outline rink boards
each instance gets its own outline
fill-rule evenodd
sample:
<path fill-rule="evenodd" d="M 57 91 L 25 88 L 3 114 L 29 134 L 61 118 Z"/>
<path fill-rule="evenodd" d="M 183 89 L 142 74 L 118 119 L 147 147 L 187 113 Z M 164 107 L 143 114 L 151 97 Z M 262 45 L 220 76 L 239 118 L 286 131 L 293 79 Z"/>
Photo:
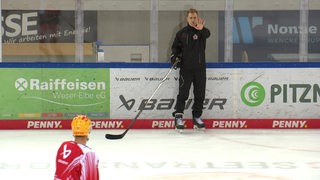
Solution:
<path fill-rule="evenodd" d="M 163 78 L 170 69 L 169 63 L 1 63 L 0 69 L 2 89 L 0 93 L 0 129 L 70 129 L 70 121 L 75 114 L 87 114 L 92 120 L 94 129 L 125 129 L 140 110 L 143 110 L 133 127 L 139 129 L 161 129 L 174 128 L 172 113 L 175 107 L 179 77 L 178 70 L 173 70 L 163 82 Z M 203 118 L 208 128 L 272 128 L 291 129 L 320 128 L 320 120 L 318 111 L 320 98 L 320 63 L 208 63 L 207 76 L 206 98 L 204 104 Z M 191 115 L 193 100 L 193 89 L 190 89 L 190 97 L 186 103 L 185 111 L 186 127 L 192 128 Z M 146 106 L 145 103 L 162 81 L 161 86 Z"/>

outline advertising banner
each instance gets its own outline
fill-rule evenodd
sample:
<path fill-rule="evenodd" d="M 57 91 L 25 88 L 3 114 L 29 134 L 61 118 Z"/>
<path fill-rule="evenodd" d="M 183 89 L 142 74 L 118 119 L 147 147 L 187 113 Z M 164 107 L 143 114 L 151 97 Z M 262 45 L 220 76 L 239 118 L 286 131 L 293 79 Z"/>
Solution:
<path fill-rule="evenodd" d="M 171 113 L 175 111 L 176 97 L 178 92 L 179 70 L 173 70 L 158 89 L 157 88 L 169 70 L 166 66 L 152 67 L 146 63 L 136 64 L 132 63 L 120 64 L 95 63 L 71 68 L 58 66 L 53 67 L 1 68 L 0 72 L 2 88 L 0 92 L 0 129 L 69 129 L 72 117 L 76 114 L 87 114 L 92 120 L 93 129 L 123 129 L 127 128 L 139 111 L 143 110 L 132 128 L 157 129 L 174 128 L 174 121 Z M 207 78 L 206 95 L 202 117 L 208 128 L 228 128 L 232 129 L 253 128 L 293 128 L 297 129 L 320 128 L 320 120 L 318 111 L 320 99 L 319 68 L 315 67 L 310 63 L 309 67 L 299 67 L 299 63 L 284 67 L 268 65 L 260 65 L 247 63 L 245 67 L 227 67 L 211 65 L 207 70 Z M 193 86 L 185 107 L 184 117 L 186 128 L 192 128 Z M 145 103 L 156 90 L 154 95 L 146 105 Z"/>
<path fill-rule="evenodd" d="M 3 43 L 35 43 L 39 42 L 43 43 L 58 42 L 66 42 L 75 43 L 75 11 L 46 10 L 40 10 L 42 11 L 34 10 L 2 10 L 2 39 Z M 84 27 L 83 31 L 84 37 L 84 42 L 95 42 L 97 39 L 97 11 L 84 11 Z"/>
<path fill-rule="evenodd" d="M 267 61 L 271 61 L 282 62 L 286 61 L 297 62 L 299 61 L 299 47 L 300 39 L 299 37 L 301 33 L 307 31 L 308 35 L 308 61 L 314 61 L 319 60 L 320 56 L 319 52 L 320 46 L 320 23 L 318 19 L 320 12 L 319 10 L 310 10 L 309 13 L 308 25 L 307 29 L 300 27 L 300 12 L 295 10 L 290 11 L 234 11 L 233 26 L 233 62 L 242 61 L 256 62 Z M 224 39 L 225 25 L 224 12 L 219 12 L 219 59 L 224 60 Z"/>
<path fill-rule="evenodd" d="M 308 68 L 308 70 L 301 68 L 224 68 L 222 69 L 210 68 L 207 71 L 207 83 L 206 98 L 204 104 L 204 112 L 202 118 L 208 121 L 209 128 L 308 128 L 320 125 L 319 121 L 314 121 L 319 117 L 318 112 L 318 103 L 320 99 L 320 88 L 316 77 L 319 71 L 317 68 Z M 151 126 L 153 128 L 174 128 L 172 113 L 175 109 L 176 98 L 178 86 L 178 71 L 173 72 L 167 79 L 150 102 L 144 107 L 145 102 L 160 82 L 168 69 L 111 69 L 110 80 L 112 89 L 111 92 L 110 110 L 112 119 L 123 120 L 127 120 L 134 117 L 139 110 L 143 107 L 143 112 L 139 117 L 141 125 L 147 128 Z M 193 91 L 191 88 L 190 93 L 190 97 L 187 101 L 184 114 L 184 119 L 189 120 L 186 127 L 192 127 L 190 120 L 192 117 Z"/>
<path fill-rule="evenodd" d="M 5 127 L 28 128 L 34 127 L 51 128 L 64 128 L 62 123 L 54 120 L 72 119 L 75 114 L 86 114 L 92 118 L 99 118 L 104 119 L 109 118 L 110 92 L 109 69 L 105 68 L 100 68 L 96 69 L 92 68 L 8 68 L 2 68 L 0 72 L 2 87 L 0 93 L 0 120 L 10 120 L 9 122 L 2 121 L 1 125 Z M 48 121 L 38 122 L 37 120 L 50 120 Z M 19 122 L 23 122 L 23 125 L 19 125 Z M 31 120 L 29 121 L 22 121 L 24 120 Z M 71 125 L 69 123 L 67 127 Z"/>

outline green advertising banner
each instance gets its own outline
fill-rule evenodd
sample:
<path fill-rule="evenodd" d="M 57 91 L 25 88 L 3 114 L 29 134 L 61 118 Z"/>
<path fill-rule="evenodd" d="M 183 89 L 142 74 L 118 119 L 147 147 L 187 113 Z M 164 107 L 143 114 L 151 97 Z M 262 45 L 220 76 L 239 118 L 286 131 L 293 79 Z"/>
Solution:
<path fill-rule="evenodd" d="M 76 114 L 86 114 L 92 118 L 109 118 L 110 106 L 109 68 L 2 68 L 0 72 L 1 79 L 0 104 L 0 119 L 50 119 L 54 118 L 61 119 L 69 119 Z"/>

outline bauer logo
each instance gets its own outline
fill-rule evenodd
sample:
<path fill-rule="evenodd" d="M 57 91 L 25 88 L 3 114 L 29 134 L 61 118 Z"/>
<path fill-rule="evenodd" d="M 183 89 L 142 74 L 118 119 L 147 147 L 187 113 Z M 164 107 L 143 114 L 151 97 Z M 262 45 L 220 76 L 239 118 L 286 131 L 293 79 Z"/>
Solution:
<path fill-rule="evenodd" d="M 136 108 L 139 110 L 143 109 L 144 110 L 155 110 L 153 109 L 160 110 L 167 110 L 174 109 L 175 102 L 174 98 L 154 99 L 150 99 L 149 103 L 147 99 L 143 99 L 139 102 L 132 98 L 131 99 L 127 99 L 123 96 L 125 95 L 120 95 L 119 98 L 122 104 L 116 109 L 119 109 L 125 107 L 128 111 L 132 110 L 132 109 L 136 104 Z M 213 109 L 218 109 L 223 110 L 226 103 L 227 103 L 227 99 L 225 98 L 216 98 L 210 99 L 206 98 L 204 101 L 204 109 L 212 110 Z M 194 101 L 193 99 L 188 99 L 186 102 L 185 109 L 191 109 Z"/>
<path fill-rule="evenodd" d="M 249 82 L 242 87 L 241 92 L 241 98 L 244 103 L 249 106 L 257 106 L 261 104 L 264 100 L 266 95 L 264 87 L 259 83 L 255 82 Z"/>
<path fill-rule="evenodd" d="M 106 83 L 104 82 L 100 82 L 88 81 L 90 82 L 85 81 L 81 81 L 78 79 L 71 80 L 67 79 L 49 79 L 48 81 L 44 81 L 39 79 L 30 79 L 28 80 L 24 78 L 18 78 L 15 82 L 15 87 L 18 91 L 33 90 L 41 90 L 39 91 L 46 90 L 106 90 Z"/>

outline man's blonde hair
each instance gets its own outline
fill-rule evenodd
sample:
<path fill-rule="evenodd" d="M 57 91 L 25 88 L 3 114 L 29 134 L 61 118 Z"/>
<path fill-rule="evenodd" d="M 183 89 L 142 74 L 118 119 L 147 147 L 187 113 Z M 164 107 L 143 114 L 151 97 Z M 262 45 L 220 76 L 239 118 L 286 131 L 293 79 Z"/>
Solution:
<path fill-rule="evenodd" d="M 186 16 L 188 17 L 189 13 L 196 13 L 198 16 L 198 11 L 196 9 L 192 8 L 190 8 L 187 12 Z"/>

